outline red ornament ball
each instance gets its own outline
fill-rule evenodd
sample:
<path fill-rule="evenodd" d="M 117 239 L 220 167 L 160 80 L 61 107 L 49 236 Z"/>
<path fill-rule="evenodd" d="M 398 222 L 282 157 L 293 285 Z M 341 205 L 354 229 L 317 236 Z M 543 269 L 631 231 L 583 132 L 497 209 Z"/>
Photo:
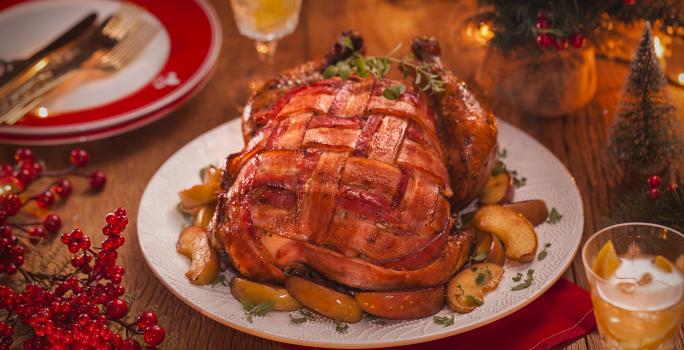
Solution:
<path fill-rule="evenodd" d="M 678 183 L 674 183 L 674 182 L 667 185 L 666 190 L 669 192 L 675 192 L 679 187 Z"/>
<path fill-rule="evenodd" d="M 660 176 L 654 175 L 652 176 L 650 176 L 647 181 L 648 183 L 649 188 L 656 188 L 660 186 L 662 181 Z"/>
<path fill-rule="evenodd" d="M 579 33 L 572 35 L 570 38 L 570 44 L 575 48 L 580 48 L 584 46 L 585 40 L 585 38 L 580 34 Z"/>
<path fill-rule="evenodd" d="M 660 195 L 661 194 L 659 189 L 657 188 L 652 188 L 648 191 L 648 195 L 652 200 L 656 200 L 659 199 Z"/>
<path fill-rule="evenodd" d="M 551 35 L 545 33 L 543 34 L 538 34 L 536 40 L 538 45 L 543 48 L 549 48 L 551 45 L 553 40 L 552 39 Z"/>

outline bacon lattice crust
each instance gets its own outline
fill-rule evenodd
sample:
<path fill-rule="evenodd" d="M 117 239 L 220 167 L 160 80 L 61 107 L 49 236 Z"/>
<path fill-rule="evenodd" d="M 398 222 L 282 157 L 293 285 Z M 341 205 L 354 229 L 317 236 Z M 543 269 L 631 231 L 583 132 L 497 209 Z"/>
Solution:
<path fill-rule="evenodd" d="M 244 275 L 255 280 L 280 282 L 284 280 L 283 268 L 292 263 L 304 263 L 332 280 L 349 287 L 373 290 L 393 290 L 414 289 L 443 284 L 466 260 L 469 235 L 452 236 L 449 198 L 452 194 L 444 147 L 438 135 L 434 113 L 415 90 L 409 89 L 394 101 L 382 96 L 384 87 L 395 82 L 370 78 L 338 79 L 334 78 L 291 88 L 272 107 L 260 111 L 253 116 L 256 131 L 243 152 L 229 157 L 226 167 L 226 192 L 220 195 L 216 229 L 235 267 Z"/>

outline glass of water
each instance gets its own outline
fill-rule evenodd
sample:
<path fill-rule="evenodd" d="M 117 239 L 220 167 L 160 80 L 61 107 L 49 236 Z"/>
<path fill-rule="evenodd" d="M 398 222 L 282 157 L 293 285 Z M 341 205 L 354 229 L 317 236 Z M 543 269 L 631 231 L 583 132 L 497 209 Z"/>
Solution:
<path fill-rule="evenodd" d="M 272 63 L 278 40 L 292 33 L 295 29 L 298 23 L 301 4 L 301 0 L 231 0 L 232 7 L 237 26 L 241 34 L 255 41 L 256 50 L 262 62 Z"/>

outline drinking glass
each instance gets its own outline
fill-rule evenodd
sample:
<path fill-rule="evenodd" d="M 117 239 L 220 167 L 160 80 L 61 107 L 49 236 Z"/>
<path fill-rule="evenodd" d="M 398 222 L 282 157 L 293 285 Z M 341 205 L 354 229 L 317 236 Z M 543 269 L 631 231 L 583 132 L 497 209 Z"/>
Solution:
<path fill-rule="evenodd" d="M 674 337 L 678 331 L 684 317 L 684 235 L 672 229 L 659 225 L 643 223 L 625 223 L 604 228 L 589 238 L 583 247 L 582 258 L 590 286 L 593 305 L 599 332 L 604 349 L 613 350 L 665 350 L 674 349 Z"/>
<path fill-rule="evenodd" d="M 255 41 L 256 50 L 259 55 L 259 59 L 263 62 L 272 63 L 277 45 L 277 41 L 283 37 L 292 33 L 298 24 L 299 14 L 301 6 L 301 0 L 231 0 L 231 3 L 234 15 L 238 28 L 241 34 Z"/>

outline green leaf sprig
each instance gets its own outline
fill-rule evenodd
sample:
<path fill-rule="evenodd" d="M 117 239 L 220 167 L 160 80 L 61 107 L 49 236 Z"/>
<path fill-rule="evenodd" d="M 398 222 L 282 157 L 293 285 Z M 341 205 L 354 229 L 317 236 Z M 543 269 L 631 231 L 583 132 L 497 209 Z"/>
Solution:
<path fill-rule="evenodd" d="M 441 325 L 444 327 L 446 327 L 454 324 L 454 315 L 452 314 L 453 315 L 443 316 L 436 316 L 438 315 L 433 316 L 433 322 L 436 324 Z"/>
<path fill-rule="evenodd" d="M 347 323 L 337 320 L 334 321 L 335 325 L 335 331 L 342 334 L 346 334 L 348 332 L 349 326 Z"/>
<path fill-rule="evenodd" d="M 556 224 L 562 220 L 563 215 L 561 215 L 555 207 L 553 207 L 549 214 L 549 218 L 548 218 L 547 222 L 551 224 Z"/>
<path fill-rule="evenodd" d="M 551 245 L 551 243 L 545 243 L 544 248 L 538 255 L 537 257 L 538 261 L 542 261 L 543 260 L 547 257 L 548 253 L 548 249 Z"/>
<path fill-rule="evenodd" d="M 306 322 L 314 320 L 315 316 L 312 312 L 306 309 L 301 309 L 296 312 L 295 314 L 291 313 L 289 314 L 290 322 L 291 324 L 296 325 L 302 324 Z"/>
<path fill-rule="evenodd" d="M 267 301 L 254 305 L 248 302 L 240 301 L 245 311 L 245 315 L 246 319 L 249 323 L 253 323 L 253 316 L 263 317 L 264 316 L 273 309 L 274 303 L 273 301 Z"/>
<path fill-rule="evenodd" d="M 367 77 L 372 75 L 379 79 L 383 80 L 391 68 L 392 63 L 399 64 L 403 71 L 405 78 L 409 72 L 406 68 L 412 69 L 415 73 L 414 84 L 420 87 L 422 91 L 432 94 L 438 94 L 444 91 L 444 87 L 445 83 L 438 74 L 433 71 L 431 63 L 416 63 L 412 56 L 406 56 L 402 58 L 397 58 L 393 56 L 401 48 L 401 44 L 398 45 L 386 55 L 382 56 L 365 56 L 355 50 L 354 46 L 350 38 L 346 36 L 342 40 L 342 44 L 354 52 L 350 57 L 326 68 L 323 73 L 324 78 L 330 78 L 334 76 L 338 76 L 345 80 L 354 74 L 360 77 Z M 383 96 L 388 99 L 395 100 L 407 89 L 403 84 L 399 83 L 386 87 L 383 91 Z"/>
<path fill-rule="evenodd" d="M 529 269 L 527 272 L 527 278 L 521 283 L 516 285 L 511 288 L 511 291 L 517 291 L 525 289 L 531 286 L 532 283 L 534 279 L 533 273 L 534 275 L 534 269 Z"/>

